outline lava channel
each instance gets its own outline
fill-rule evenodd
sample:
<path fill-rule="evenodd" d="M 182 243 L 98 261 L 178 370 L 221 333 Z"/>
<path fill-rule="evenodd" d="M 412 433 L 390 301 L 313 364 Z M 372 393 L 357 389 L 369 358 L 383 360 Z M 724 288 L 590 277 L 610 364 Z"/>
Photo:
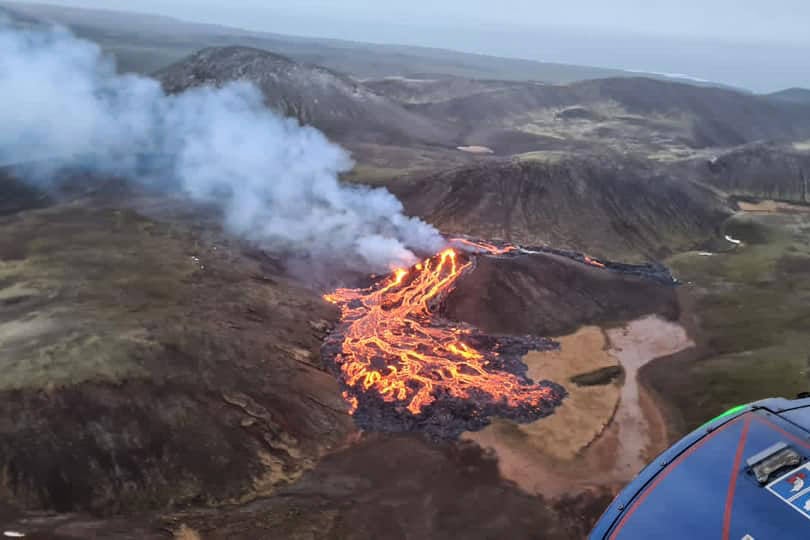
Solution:
<path fill-rule="evenodd" d="M 366 289 L 339 289 L 324 297 L 341 308 L 341 323 L 325 344 L 324 353 L 344 385 L 344 396 L 359 425 L 367 429 L 390 431 L 422 430 L 441 436 L 454 436 L 465 430 L 480 429 L 489 423 L 489 417 L 498 416 L 523 421 L 531 421 L 551 414 L 565 396 L 565 389 L 549 380 L 534 383 L 525 376 L 526 366 L 519 360 L 530 350 L 548 350 L 558 347 L 553 341 L 530 336 L 493 337 L 485 335 L 469 325 L 446 320 L 439 313 L 441 303 L 461 276 L 473 266 L 473 258 L 450 248 L 408 269 L 400 269 Z"/>

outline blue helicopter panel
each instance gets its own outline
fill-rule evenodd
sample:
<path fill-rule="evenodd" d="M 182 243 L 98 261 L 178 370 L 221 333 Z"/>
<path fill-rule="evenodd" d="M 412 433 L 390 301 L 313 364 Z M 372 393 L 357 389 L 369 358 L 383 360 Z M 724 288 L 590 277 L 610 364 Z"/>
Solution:
<path fill-rule="evenodd" d="M 810 399 L 796 400 L 774 399 L 756 403 L 719 418 L 687 436 L 661 455 L 638 475 L 617 497 L 594 528 L 590 539 L 687 539 L 718 538 L 740 540 L 810 538 Z"/>

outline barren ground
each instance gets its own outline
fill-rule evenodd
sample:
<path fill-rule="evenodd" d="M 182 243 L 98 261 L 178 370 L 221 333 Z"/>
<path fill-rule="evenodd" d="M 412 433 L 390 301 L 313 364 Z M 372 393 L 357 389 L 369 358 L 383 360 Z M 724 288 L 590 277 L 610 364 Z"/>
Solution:
<path fill-rule="evenodd" d="M 529 492 L 555 496 L 586 492 L 596 487 L 614 488 L 630 481 L 653 456 L 667 447 L 668 441 L 664 419 L 654 402 L 637 381 L 637 370 L 647 362 L 688 348 L 693 345 L 680 325 L 651 316 L 636 320 L 620 328 L 603 331 L 594 327 L 585 328 L 570 336 L 560 338 L 561 352 L 531 353 L 525 358 L 533 376 L 557 376 L 569 389 L 571 396 L 552 417 L 525 426 L 501 420 L 480 432 L 464 434 L 468 438 L 495 452 L 501 473 Z M 579 388 L 570 381 L 572 377 L 618 364 L 625 370 L 622 379 L 598 386 Z"/>
<path fill-rule="evenodd" d="M 754 213 L 810 213 L 810 206 L 805 206 L 778 201 L 768 200 L 753 202 L 739 201 L 738 206 L 743 212 Z"/>

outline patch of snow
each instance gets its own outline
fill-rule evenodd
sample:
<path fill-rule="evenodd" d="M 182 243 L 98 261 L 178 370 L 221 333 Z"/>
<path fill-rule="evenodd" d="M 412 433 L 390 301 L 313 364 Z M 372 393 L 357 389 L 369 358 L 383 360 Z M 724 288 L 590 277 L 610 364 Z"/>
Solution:
<path fill-rule="evenodd" d="M 707 257 L 714 256 L 715 254 L 711 252 L 699 252 L 698 254 L 701 256 L 705 256 Z"/>
<path fill-rule="evenodd" d="M 422 79 L 412 78 L 401 76 L 387 76 L 382 79 L 384 80 L 397 81 L 409 83 L 430 83 L 437 82 L 437 79 Z M 367 80 L 374 81 L 374 79 L 365 79 Z"/>
<path fill-rule="evenodd" d="M 11 538 L 22 538 L 26 536 L 25 534 L 20 532 L 14 531 L 3 531 L 3 536 Z"/>
<path fill-rule="evenodd" d="M 736 245 L 742 245 L 742 241 L 738 240 L 734 238 L 729 235 L 725 235 L 725 238 L 727 241 Z"/>
<path fill-rule="evenodd" d="M 645 70 L 629 69 L 624 69 L 624 71 L 632 73 L 647 74 L 660 76 L 675 79 L 689 80 L 691 81 L 703 83 L 711 83 L 712 81 L 705 79 L 681 73 L 677 73 L 661 72 Z"/>
<path fill-rule="evenodd" d="M 457 149 L 461 151 L 476 154 L 494 154 L 494 151 L 490 147 L 475 145 L 470 146 L 458 146 Z"/>

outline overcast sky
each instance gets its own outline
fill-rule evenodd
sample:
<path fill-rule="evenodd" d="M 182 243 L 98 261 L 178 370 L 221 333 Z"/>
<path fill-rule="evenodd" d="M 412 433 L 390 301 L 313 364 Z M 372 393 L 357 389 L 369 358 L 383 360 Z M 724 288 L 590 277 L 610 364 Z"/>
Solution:
<path fill-rule="evenodd" d="M 281 33 L 366 41 L 431 46 L 549 61 L 662 72 L 677 72 L 763 91 L 792 86 L 810 86 L 810 0 L 574 0 L 408 0 L 394 3 L 380 0 L 237 0 L 230 2 L 212 0 L 44 0 L 48 3 L 159 13 L 186 19 Z"/>

